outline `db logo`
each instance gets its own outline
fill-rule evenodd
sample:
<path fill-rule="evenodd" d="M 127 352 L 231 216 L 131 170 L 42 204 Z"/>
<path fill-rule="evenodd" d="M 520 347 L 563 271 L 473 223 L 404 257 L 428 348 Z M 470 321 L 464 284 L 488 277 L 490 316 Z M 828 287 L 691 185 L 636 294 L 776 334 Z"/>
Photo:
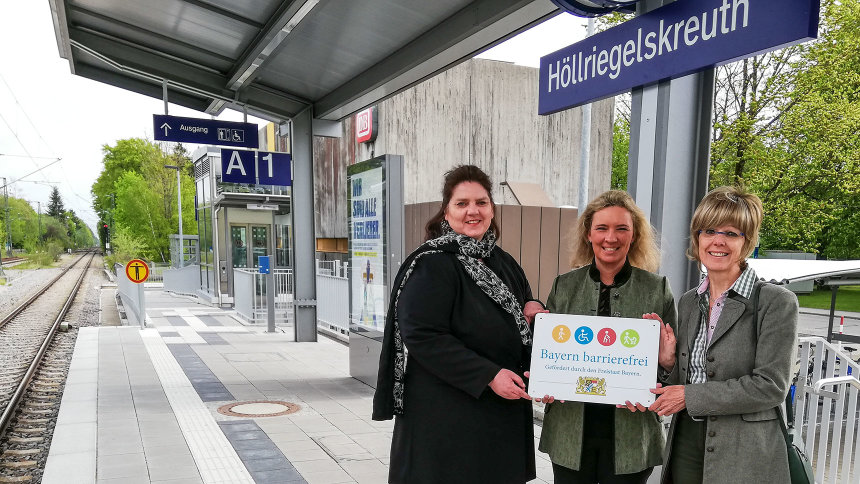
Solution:
<path fill-rule="evenodd" d="M 571 331 L 567 326 L 563 325 L 559 325 L 554 328 L 552 332 L 552 336 L 555 341 L 559 343 L 563 343 L 569 340 L 571 336 Z"/>

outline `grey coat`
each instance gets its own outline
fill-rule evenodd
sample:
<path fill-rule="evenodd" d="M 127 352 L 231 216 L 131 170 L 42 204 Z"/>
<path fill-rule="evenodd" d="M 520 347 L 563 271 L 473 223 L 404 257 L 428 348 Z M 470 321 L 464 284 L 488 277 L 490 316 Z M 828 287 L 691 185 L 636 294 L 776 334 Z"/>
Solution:
<path fill-rule="evenodd" d="M 785 288 L 769 284 L 763 284 L 758 303 L 758 328 L 754 327 L 753 303 L 732 291 L 727 298 L 705 356 L 707 383 L 685 385 L 686 410 L 692 417 L 705 417 L 707 426 L 705 446 L 703 484 L 739 483 L 782 484 L 790 482 L 786 450 L 775 410 L 784 400 L 788 390 L 796 342 L 798 308 L 797 297 Z M 671 385 L 687 382 L 690 355 L 699 326 L 700 316 L 697 293 L 694 289 L 682 295 L 678 307 L 679 319 L 676 350 L 677 363 L 667 379 Z M 673 419 L 668 441 L 662 479 L 664 483 L 672 481 L 667 477 L 677 419 Z"/>

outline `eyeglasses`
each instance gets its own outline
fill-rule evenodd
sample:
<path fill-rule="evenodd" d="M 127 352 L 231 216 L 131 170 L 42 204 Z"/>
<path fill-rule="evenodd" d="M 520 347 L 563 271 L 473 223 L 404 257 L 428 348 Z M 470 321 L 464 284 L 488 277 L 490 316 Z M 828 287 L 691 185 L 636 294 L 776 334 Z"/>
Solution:
<path fill-rule="evenodd" d="M 731 240 L 746 236 L 743 232 L 739 233 L 732 231 L 717 231 L 713 229 L 706 229 L 704 230 L 698 230 L 698 234 L 710 239 L 715 237 L 717 235 L 722 235 Z"/>

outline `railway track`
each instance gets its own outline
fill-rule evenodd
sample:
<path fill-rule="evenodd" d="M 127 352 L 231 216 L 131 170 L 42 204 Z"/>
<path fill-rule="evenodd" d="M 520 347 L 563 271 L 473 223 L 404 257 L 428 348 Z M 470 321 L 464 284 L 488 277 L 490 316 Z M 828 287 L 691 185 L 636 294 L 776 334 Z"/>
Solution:
<path fill-rule="evenodd" d="M 83 255 L 35 295 L 20 305 L 0 322 L 0 425 L 0 483 L 17 482 L 39 482 L 47 455 L 66 378 L 68 365 L 74 346 L 75 337 L 62 337 L 63 333 L 57 333 L 73 301 L 95 254 Z"/>

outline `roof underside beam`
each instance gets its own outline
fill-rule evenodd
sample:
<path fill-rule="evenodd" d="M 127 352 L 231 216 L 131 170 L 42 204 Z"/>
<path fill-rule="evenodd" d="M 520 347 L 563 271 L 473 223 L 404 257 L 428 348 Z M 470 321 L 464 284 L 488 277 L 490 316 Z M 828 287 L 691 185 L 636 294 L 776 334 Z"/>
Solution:
<path fill-rule="evenodd" d="M 336 120 L 393 95 L 439 72 L 470 58 L 484 50 L 513 36 L 536 23 L 560 13 L 560 9 L 548 1 L 520 0 L 477 0 L 435 27 L 338 88 L 315 103 L 314 110 L 316 116 L 323 119 Z"/>
<path fill-rule="evenodd" d="M 171 96 L 170 101 L 203 111 L 210 107 L 212 102 L 220 100 L 227 104 L 246 106 L 249 112 L 270 119 L 287 119 L 307 107 L 308 103 L 286 93 L 254 84 L 246 87 L 238 93 L 226 88 L 227 79 L 224 75 L 186 61 L 161 55 L 130 43 L 80 30 L 70 30 L 70 37 L 73 47 L 80 47 L 81 53 L 75 56 L 77 73 L 84 69 L 90 73 L 101 71 L 114 73 L 109 77 L 95 77 L 94 79 L 127 88 L 160 99 L 162 95 L 161 80 L 166 78 L 171 92 L 183 91 L 185 96 Z M 129 75 L 134 77 L 120 84 L 120 78 Z M 90 64 L 87 69 L 83 59 Z"/>
<path fill-rule="evenodd" d="M 235 90 L 247 85 L 253 81 L 256 70 L 263 65 L 268 58 L 287 37 L 298 24 L 317 4 L 320 0 L 294 0 L 288 4 L 284 4 L 276 11 L 271 20 L 243 53 L 231 73 L 227 86 Z"/>

